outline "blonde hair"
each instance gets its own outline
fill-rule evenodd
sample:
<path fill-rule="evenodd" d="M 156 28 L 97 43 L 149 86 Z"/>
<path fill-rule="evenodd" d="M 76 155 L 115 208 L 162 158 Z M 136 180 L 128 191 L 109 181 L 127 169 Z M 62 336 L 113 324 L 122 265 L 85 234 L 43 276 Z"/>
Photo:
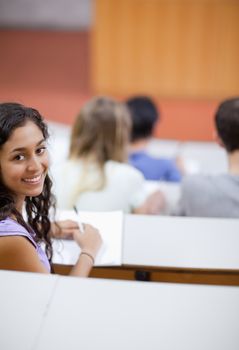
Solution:
<path fill-rule="evenodd" d="M 85 104 L 77 117 L 72 129 L 69 156 L 69 160 L 80 160 L 84 162 L 85 168 L 79 181 L 79 185 L 75 191 L 74 198 L 75 200 L 81 192 L 101 190 L 105 185 L 104 165 L 109 160 L 120 162 L 125 162 L 127 159 L 127 154 L 131 128 L 131 121 L 128 109 L 126 105 L 113 99 L 106 97 L 95 97 Z M 97 179 L 94 183 L 87 181 L 87 173 L 92 170 L 93 163 L 95 166 L 94 172 L 98 172 Z"/>

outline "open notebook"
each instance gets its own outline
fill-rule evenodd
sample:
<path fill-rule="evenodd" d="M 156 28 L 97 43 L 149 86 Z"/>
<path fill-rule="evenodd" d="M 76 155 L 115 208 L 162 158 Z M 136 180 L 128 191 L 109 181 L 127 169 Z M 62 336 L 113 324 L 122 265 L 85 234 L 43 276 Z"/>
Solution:
<path fill-rule="evenodd" d="M 95 261 L 95 266 L 104 266 L 121 265 L 122 261 L 123 216 L 123 212 L 119 211 L 105 212 L 86 212 L 82 211 L 77 214 L 72 210 L 63 210 L 65 211 L 58 210 L 56 214 L 56 220 L 63 220 L 70 219 L 72 220 L 90 224 L 98 229 L 102 237 L 103 243 Z M 76 263 L 80 253 L 80 248 L 74 240 L 59 240 L 55 239 L 53 243 L 53 263 L 68 265 L 72 265 Z"/>

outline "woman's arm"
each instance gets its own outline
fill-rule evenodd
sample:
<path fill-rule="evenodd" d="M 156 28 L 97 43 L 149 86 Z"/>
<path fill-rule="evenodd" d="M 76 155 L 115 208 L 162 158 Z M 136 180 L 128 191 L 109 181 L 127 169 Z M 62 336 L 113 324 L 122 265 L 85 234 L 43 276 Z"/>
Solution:
<path fill-rule="evenodd" d="M 35 248 L 31 242 L 26 238 L 22 236 L 7 236 L 5 237 L 0 237 L 0 269 L 20 271 L 30 272 L 49 273 L 43 265 L 39 259 L 38 255 Z"/>
<path fill-rule="evenodd" d="M 8 236 L 4 237 L 0 237 L 0 269 L 30 272 L 48 273 L 48 272 L 39 259 L 38 255 L 35 248 L 28 240 L 28 239 L 22 236 Z M 84 233 L 81 233 L 78 227 L 72 230 L 72 235 L 77 244 L 81 247 L 81 253 L 77 262 L 70 272 L 70 275 L 84 277 L 88 276 L 94 263 L 94 260 L 102 243 L 102 240 L 98 230 L 87 224 L 85 227 Z"/>

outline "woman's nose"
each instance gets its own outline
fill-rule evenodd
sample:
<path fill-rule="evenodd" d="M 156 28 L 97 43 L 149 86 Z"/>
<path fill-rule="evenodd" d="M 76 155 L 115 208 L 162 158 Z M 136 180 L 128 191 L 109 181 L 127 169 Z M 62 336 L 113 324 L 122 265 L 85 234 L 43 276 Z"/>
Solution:
<path fill-rule="evenodd" d="M 27 170 L 32 172 L 35 171 L 39 170 L 41 168 L 41 164 L 38 158 L 36 157 L 32 157 L 31 160 L 30 158 L 27 166 Z"/>

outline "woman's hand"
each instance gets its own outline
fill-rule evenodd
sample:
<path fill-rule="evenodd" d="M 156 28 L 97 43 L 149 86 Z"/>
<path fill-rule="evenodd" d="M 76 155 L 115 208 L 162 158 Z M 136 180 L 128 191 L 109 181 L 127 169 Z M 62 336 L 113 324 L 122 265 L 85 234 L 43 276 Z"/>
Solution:
<path fill-rule="evenodd" d="M 65 220 L 61 221 L 58 221 L 51 224 L 51 235 L 53 238 L 64 239 L 74 239 L 80 247 L 82 251 L 88 252 L 90 254 L 95 258 L 100 247 L 102 243 L 102 240 L 98 230 L 92 226 L 88 224 L 84 224 L 84 232 L 81 232 L 79 226 L 77 222 L 72 220 Z"/>
<path fill-rule="evenodd" d="M 79 225 L 76 221 L 70 220 L 63 220 L 51 224 L 51 234 L 53 238 L 68 239 L 74 239 L 81 249 L 81 253 L 79 258 L 77 262 L 73 267 L 69 275 L 76 276 L 87 277 L 91 270 L 98 252 L 102 244 L 102 240 L 98 230 L 92 226 L 88 224 L 83 224 L 84 228 L 84 232 L 81 232 Z"/>
<path fill-rule="evenodd" d="M 51 235 L 53 238 L 64 239 L 73 239 L 75 230 L 76 231 L 79 230 L 79 226 L 77 222 L 72 220 L 64 220 L 60 221 L 57 221 L 53 223 L 51 223 Z"/>
<path fill-rule="evenodd" d="M 139 207 L 134 209 L 134 213 L 136 214 L 149 215 L 158 215 L 162 213 L 165 208 L 166 204 L 166 200 L 164 195 L 160 190 L 156 190 L 156 191 L 152 193 L 148 196 L 143 204 Z"/>
<path fill-rule="evenodd" d="M 78 230 L 74 230 L 73 237 L 74 239 L 80 247 L 83 253 L 84 252 L 90 254 L 94 260 L 102 244 L 102 239 L 98 230 L 92 226 L 88 224 L 84 224 L 84 232 L 81 232 L 78 227 Z"/>

